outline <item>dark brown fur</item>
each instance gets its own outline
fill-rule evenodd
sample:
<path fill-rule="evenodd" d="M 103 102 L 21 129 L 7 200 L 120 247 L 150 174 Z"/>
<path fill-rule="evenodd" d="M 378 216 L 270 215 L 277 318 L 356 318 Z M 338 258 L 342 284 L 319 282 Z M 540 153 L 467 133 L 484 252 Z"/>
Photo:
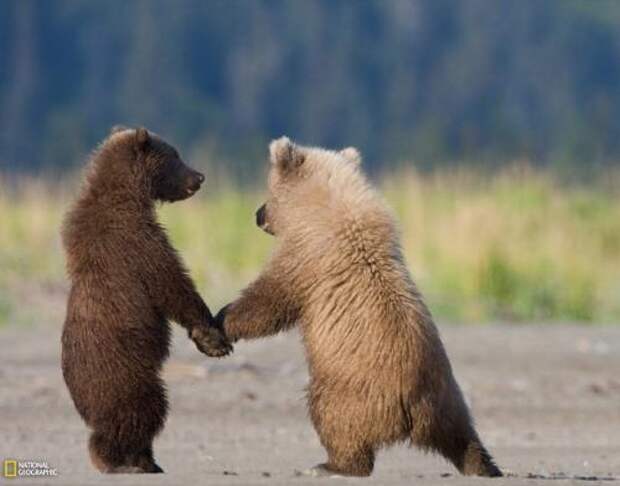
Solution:
<path fill-rule="evenodd" d="M 313 468 L 312 474 L 371 475 L 377 449 L 401 441 L 410 441 L 424 449 L 441 453 L 464 474 L 500 476 L 500 472 L 478 437 L 433 320 L 404 263 L 393 218 L 381 199 L 367 182 L 359 168 L 360 156 L 354 148 L 333 152 L 315 148 L 299 147 L 284 138 L 272 143 L 268 201 L 257 213 L 257 224 L 276 238 L 278 243 L 274 255 L 259 277 L 243 291 L 241 297 L 221 311 L 217 319 L 223 321 L 227 335 L 233 340 L 257 338 L 274 334 L 299 324 L 307 354 L 310 376 L 308 396 L 311 419 L 328 454 L 328 463 Z"/>
<path fill-rule="evenodd" d="M 111 134 L 92 157 L 85 185 L 76 203 L 66 217 L 62 233 L 71 287 L 62 339 L 62 367 L 64 378 L 78 412 L 92 430 L 88 446 L 92 462 L 101 472 L 162 472 L 153 459 L 152 441 L 162 428 L 167 414 L 167 400 L 160 370 L 169 352 L 170 331 L 168 319 L 174 320 L 186 328 L 200 350 L 213 357 L 227 354 L 231 349 L 222 332 L 214 326 L 210 311 L 196 291 L 193 283 L 156 217 L 154 200 L 173 201 L 187 198 L 197 191 L 205 177 L 184 165 L 174 147 L 143 129 L 134 130 L 122 129 Z"/>

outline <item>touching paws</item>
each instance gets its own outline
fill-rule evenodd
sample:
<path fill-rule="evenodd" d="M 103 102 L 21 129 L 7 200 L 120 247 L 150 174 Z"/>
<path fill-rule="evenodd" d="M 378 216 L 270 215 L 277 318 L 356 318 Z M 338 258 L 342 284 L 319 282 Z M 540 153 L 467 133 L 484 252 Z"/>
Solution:
<path fill-rule="evenodd" d="M 203 325 L 201 326 L 195 326 L 190 333 L 190 337 L 194 342 L 199 351 L 211 357 L 221 357 L 226 356 L 232 352 L 233 348 L 229 341 L 222 330 L 214 326 L 209 326 Z"/>
<path fill-rule="evenodd" d="M 215 321 L 215 325 L 221 329 L 222 329 L 230 343 L 235 343 L 239 338 L 236 334 L 234 328 L 231 328 L 230 323 L 226 321 L 226 316 L 232 304 L 229 304 L 220 309 L 220 310 L 214 319 Z"/>

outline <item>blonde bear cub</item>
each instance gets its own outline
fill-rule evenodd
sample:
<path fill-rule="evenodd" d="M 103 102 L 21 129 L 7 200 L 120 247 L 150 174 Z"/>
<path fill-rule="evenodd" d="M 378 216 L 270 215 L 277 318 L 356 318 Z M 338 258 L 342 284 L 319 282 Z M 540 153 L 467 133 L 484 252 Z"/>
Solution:
<path fill-rule="evenodd" d="M 275 334 L 298 325 L 305 345 L 310 375 L 308 398 L 311 419 L 328 456 L 327 462 L 310 469 L 312 475 L 333 475 L 367 476 L 372 473 L 376 451 L 383 446 L 408 441 L 426 450 L 440 453 L 465 475 L 498 476 L 502 474 L 478 436 L 431 315 L 413 281 L 404 261 L 394 218 L 382 199 L 371 186 L 360 168 L 360 154 L 352 147 L 338 152 L 296 145 L 284 137 L 270 143 L 269 199 L 257 212 L 257 225 L 277 238 L 277 246 L 273 256 L 257 279 L 244 290 L 239 299 L 226 306 L 218 316 L 231 340 L 252 339 Z"/>

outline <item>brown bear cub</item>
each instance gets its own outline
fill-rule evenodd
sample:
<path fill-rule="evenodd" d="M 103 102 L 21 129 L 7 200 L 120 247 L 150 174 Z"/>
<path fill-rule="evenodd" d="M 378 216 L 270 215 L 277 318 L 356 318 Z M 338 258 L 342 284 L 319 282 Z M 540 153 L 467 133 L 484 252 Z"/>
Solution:
<path fill-rule="evenodd" d="M 311 419 L 328 455 L 327 463 L 314 467 L 308 474 L 366 476 L 371 474 L 377 449 L 397 442 L 409 441 L 425 450 L 439 452 L 454 464 L 462 474 L 501 477 L 500 471 L 478 437 L 433 320 L 405 265 L 394 220 L 383 201 L 370 186 L 359 167 L 361 157 L 353 147 L 337 152 L 293 145 L 286 137 L 270 143 L 269 199 L 257 212 L 257 224 L 279 240 L 274 255 L 260 276 L 243 291 L 240 298 L 223 309 L 217 316 L 230 340 L 251 339 L 274 334 L 299 324 L 309 364 L 310 379 L 308 396 Z"/>
<path fill-rule="evenodd" d="M 199 349 L 209 356 L 224 356 L 232 350 L 222 331 L 216 327 L 209 309 L 200 297 L 180 259 L 157 220 L 154 205 L 156 201 L 174 202 L 191 197 L 199 188 L 205 177 L 184 164 L 174 147 L 143 128 L 114 130 L 92 157 L 86 182 L 76 203 L 66 217 L 62 234 L 71 286 L 62 338 L 62 369 L 65 381 L 78 412 L 92 431 L 89 442 L 91 462 L 102 472 L 132 473 L 163 472 L 153 459 L 152 441 L 163 426 L 167 411 L 167 399 L 160 371 L 169 351 L 170 331 L 168 318 L 184 326 Z"/>

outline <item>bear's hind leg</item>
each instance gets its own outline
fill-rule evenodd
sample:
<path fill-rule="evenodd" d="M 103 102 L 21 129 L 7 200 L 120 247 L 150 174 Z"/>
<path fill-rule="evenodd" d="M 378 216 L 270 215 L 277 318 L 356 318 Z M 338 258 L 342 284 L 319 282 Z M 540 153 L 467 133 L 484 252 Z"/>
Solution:
<path fill-rule="evenodd" d="M 89 441 L 89 452 L 92 463 L 101 473 L 141 473 L 145 471 L 136 466 L 125 464 L 125 455 L 114 441 L 108 438 L 102 433 L 96 431 L 91 434 Z"/>
<path fill-rule="evenodd" d="M 363 477 L 371 475 L 374 467 L 375 454 L 373 450 L 363 447 L 355 447 L 351 450 L 329 451 L 328 462 L 322 466 L 329 471 L 348 476 L 356 476 Z"/>
<path fill-rule="evenodd" d="M 489 477 L 501 477 L 503 474 L 494 462 L 491 456 L 477 437 L 470 440 L 463 449 L 456 451 L 456 455 L 452 461 L 463 475 L 475 475 Z"/>
<path fill-rule="evenodd" d="M 499 477 L 503 475 L 480 440 L 472 424 L 468 411 L 464 402 L 460 401 L 456 403 L 452 403 L 452 407 L 443 411 L 436 411 L 431 407 L 426 407 L 422 410 L 415 410 L 413 416 L 417 422 L 424 426 L 414 427 L 412 434 L 412 441 L 421 448 L 437 451 L 454 464 L 461 474 L 468 475 L 475 475 L 489 477 Z"/>
<path fill-rule="evenodd" d="M 104 434 L 97 432 L 93 432 L 89 440 L 89 451 L 91 460 L 94 466 L 102 473 L 130 474 L 135 473 L 161 473 L 164 471 L 154 461 L 151 445 L 136 454 L 128 453 L 122 450 L 114 441 L 107 438 Z"/>
<path fill-rule="evenodd" d="M 309 402 L 310 416 L 315 429 L 328 456 L 327 462 L 316 466 L 309 470 L 308 474 L 314 476 L 332 476 L 336 475 L 365 477 L 370 476 L 374 467 L 376 444 L 372 439 L 375 435 L 371 434 L 372 427 L 365 415 L 360 413 L 352 413 L 356 410 L 364 410 L 364 402 L 355 396 L 349 395 L 339 389 L 321 387 L 314 383 L 309 390 Z"/>
<path fill-rule="evenodd" d="M 491 456 L 481 442 L 472 427 L 471 431 L 465 433 L 454 430 L 445 434 L 438 434 L 431 442 L 430 448 L 435 450 L 440 453 L 454 465 L 462 475 L 474 475 L 486 477 L 501 477 L 502 473 L 494 462 Z"/>
<path fill-rule="evenodd" d="M 353 441 L 340 441 L 336 444 L 328 443 L 322 437 L 322 441 L 326 448 L 328 455 L 328 462 L 315 466 L 308 471 L 308 474 L 312 476 L 332 476 L 336 475 L 365 477 L 371 475 L 374 467 L 375 454 L 373 448 L 361 444 L 357 444 Z"/>
<path fill-rule="evenodd" d="M 164 473 L 163 469 L 154 461 L 152 447 L 151 445 L 139 454 L 136 461 L 136 465 L 143 470 L 148 473 Z"/>
<path fill-rule="evenodd" d="M 453 463 L 462 475 L 474 475 L 486 477 L 500 477 L 504 475 L 494 462 L 493 459 L 479 439 L 472 426 L 471 431 L 459 432 L 454 430 L 447 435 L 439 434 L 432 446 L 432 447 Z"/>
<path fill-rule="evenodd" d="M 167 412 L 167 401 L 163 385 L 158 376 L 146 377 L 142 376 L 140 386 L 132 397 L 127 397 L 122 407 L 123 412 L 118 414 L 116 427 L 118 439 L 124 450 L 123 465 L 137 470 L 122 471 L 125 472 L 162 473 L 163 469 L 154 461 L 152 445 L 154 438 L 163 426 Z"/>

